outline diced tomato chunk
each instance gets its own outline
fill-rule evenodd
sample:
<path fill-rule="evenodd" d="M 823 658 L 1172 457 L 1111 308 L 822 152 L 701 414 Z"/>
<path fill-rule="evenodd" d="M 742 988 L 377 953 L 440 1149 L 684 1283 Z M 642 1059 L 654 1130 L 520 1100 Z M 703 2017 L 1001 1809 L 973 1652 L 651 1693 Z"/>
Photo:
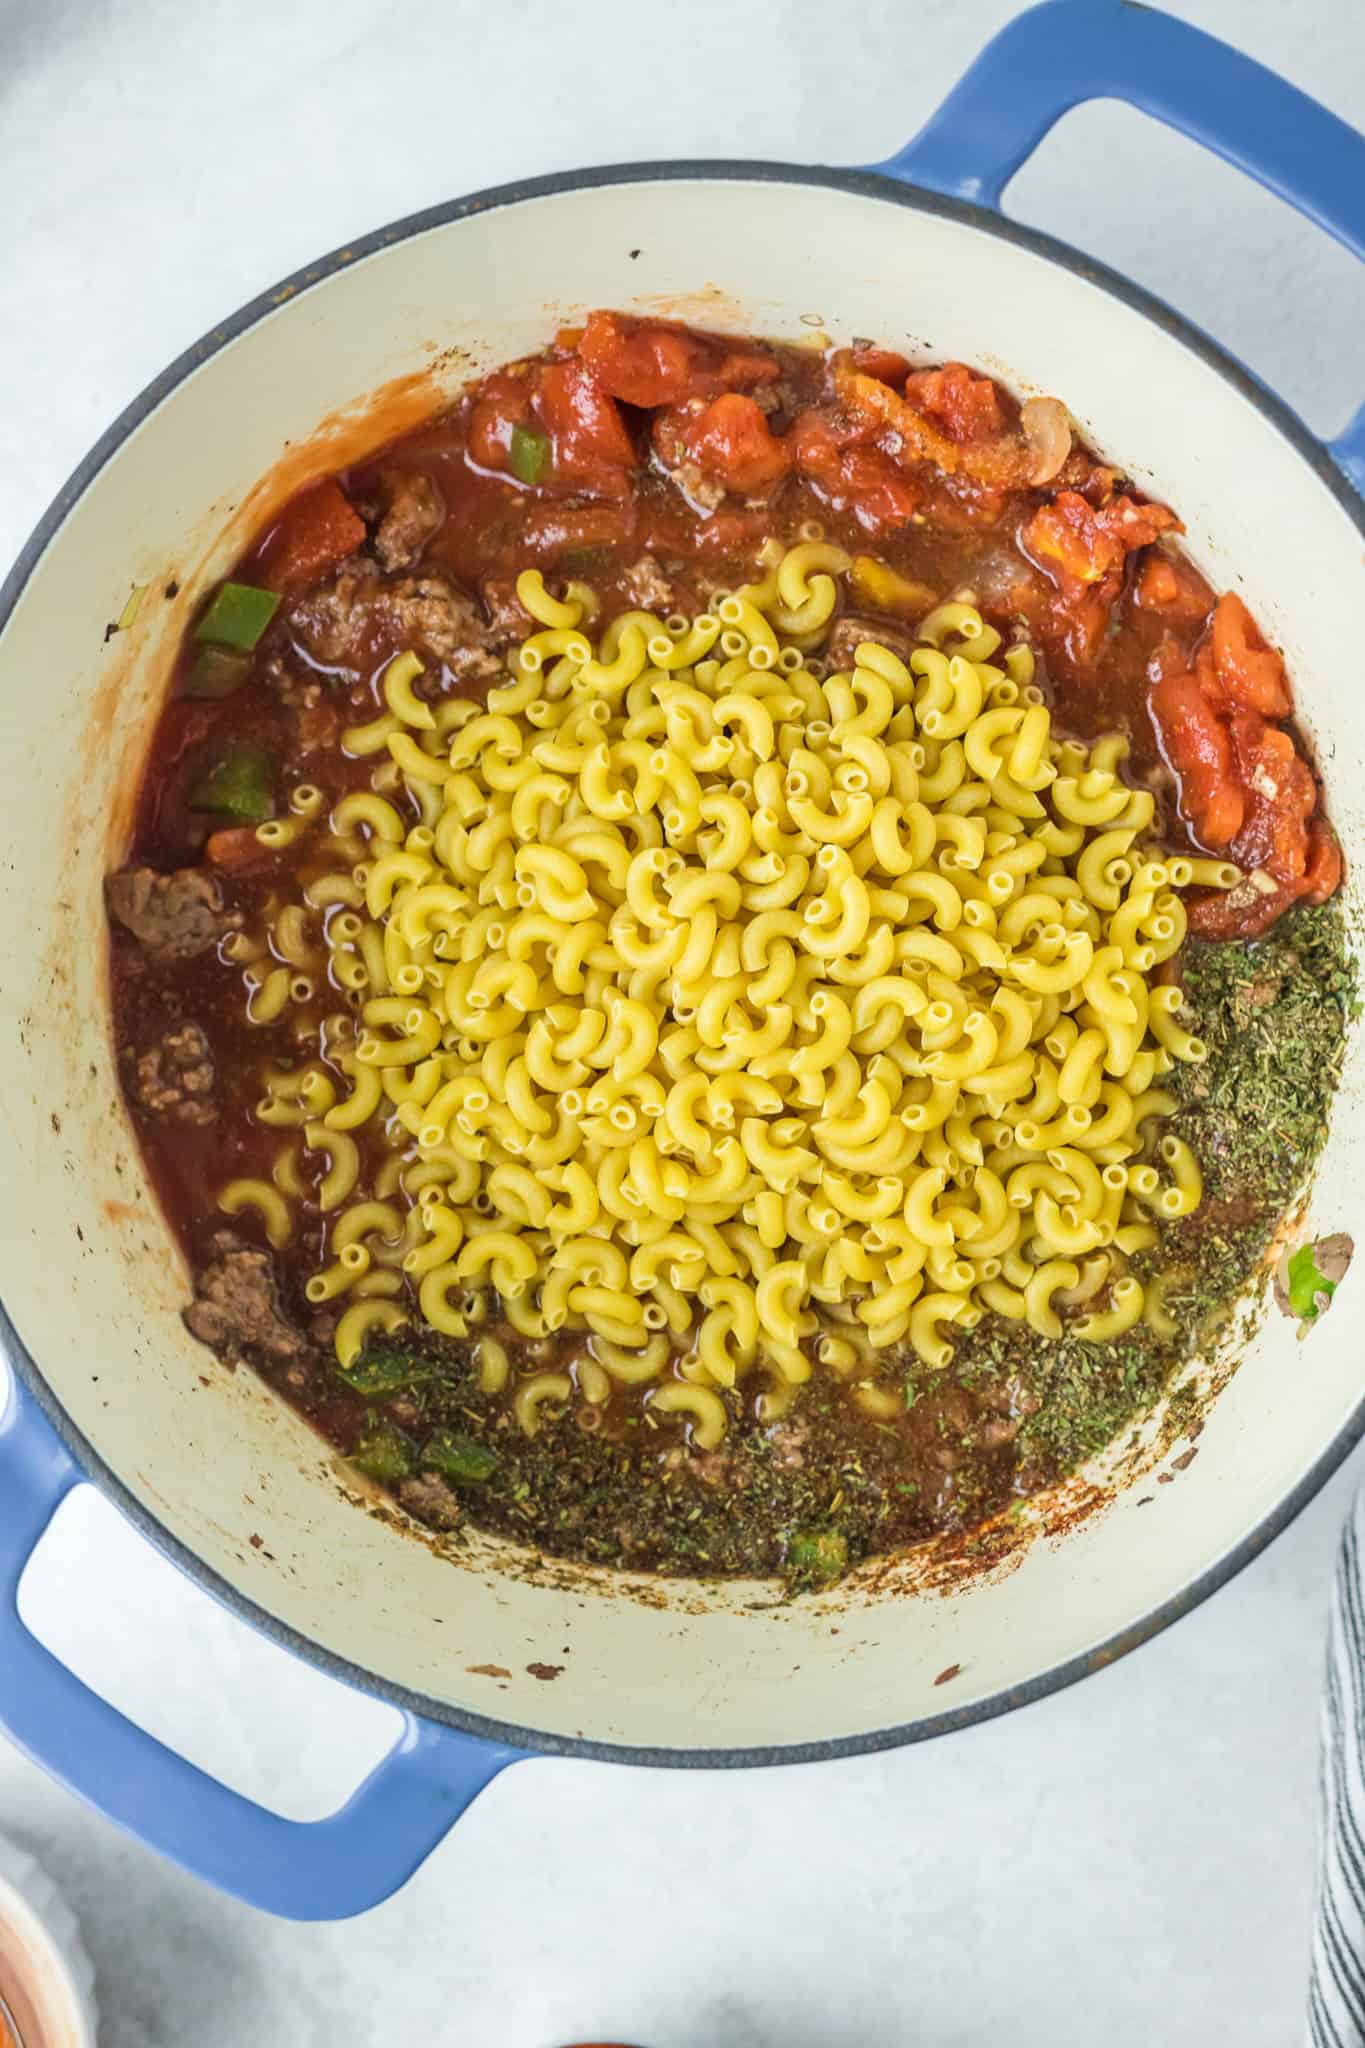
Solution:
<path fill-rule="evenodd" d="M 205 856 L 210 865 L 224 872 L 240 872 L 250 868 L 266 865 L 275 857 L 275 850 L 260 842 L 255 825 L 226 827 L 211 834 L 205 842 Z"/>
<path fill-rule="evenodd" d="M 1025 525 L 1021 538 L 1027 550 L 1043 567 L 1083 583 L 1097 582 L 1112 570 L 1122 557 L 1099 529 L 1097 512 L 1076 492 L 1062 491 L 1049 503 L 1038 508 Z"/>
<path fill-rule="evenodd" d="M 635 464 L 635 452 L 616 403 L 579 359 L 573 357 L 540 366 L 530 373 L 500 372 L 485 380 L 471 411 L 467 443 L 472 460 L 485 468 L 506 473 L 510 467 L 514 430 L 536 417 L 550 437 L 554 448 L 548 475 L 536 480 L 568 485 L 601 497 L 625 497 L 629 489 L 628 471 Z"/>
<path fill-rule="evenodd" d="M 962 443 L 991 438 L 1003 432 L 1005 421 L 993 380 L 975 374 L 962 364 L 954 362 L 938 368 L 911 372 L 906 381 L 906 396 L 915 409 L 940 423 L 952 440 Z M 865 372 L 890 383 L 877 369 Z"/>
<path fill-rule="evenodd" d="M 628 471 L 635 463 L 635 450 L 614 399 L 605 392 L 582 362 L 573 360 L 545 365 L 538 373 L 533 405 L 554 444 L 554 478 L 606 497 L 624 497 L 629 491 Z"/>
<path fill-rule="evenodd" d="M 727 350 L 721 357 L 714 373 L 714 384 L 720 390 L 749 391 L 777 381 L 781 374 L 781 367 L 776 358 L 765 352 L 754 350 Z"/>
<path fill-rule="evenodd" d="M 1212 941 L 1256 938 L 1269 929 L 1302 895 L 1302 884 L 1276 885 L 1260 888 L 1244 882 L 1230 891 L 1214 890 L 1198 893 L 1186 904 L 1188 928 L 1197 937 Z"/>
<path fill-rule="evenodd" d="M 295 500 L 286 511 L 267 551 L 266 565 L 270 585 L 281 589 L 313 580 L 338 561 L 355 551 L 366 539 L 365 524 L 333 477 Z"/>
<path fill-rule="evenodd" d="M 1233 859 L 1249 871 L 1248 879 L 1229 892 L 1216 891 L 1198 895 L 1186 906 L 1190 931 L 1205 939 L 1255 938 L 1270 928 L 1279 917 L 1296 902 L 1320 903 L 1329 899 L 1341 882 L 1343 866 L 1340 846 L 1331 827 L 1321 815 L 1312 817 L 1305 836 L 1306 866 L 1297 873 L 1298 835 L 1291 825 L 1285 838 L 1287 814 L 1277 823 L 1283 843 L 1277 855 L 1273 845 L 1270 860 L 1262 863 L 1258 857 L 1266 842 L 1263 821 L 1250 820 L 1230 850 Z M 1296 799 L 1301 803 L 1307 794 L 1300 783 Z M 1270 837 L 1274 840 L 1277 826 L 1272 823 Z"/>
<path fill-rule="evenodd" d="M 851 362 L 857 371 L 892 386 L 901 385 L 909 375 L 911 366 L 907 358 L 895 351 L 875 345 L 854 349 L 851 353 Z"/>
<path fill-rule="evenodd" d="M 1212 655 L 1220 693 L 1227 704 L 1272 719 L 1286 718 L 1292 707 L 1282 656 L 1267 644 L 1242 600 L 1229 591 L 1218 600 L 1212 622 Z"/>
<path fill-rule="evenodd" d="M 833 417 L 812 407 L 798 416 L 787 439 L 795 468 L 818 487 L 836 509 L 850 511 L 869 534 L 877 534 L 906 523 L 919 506 L 920 490 L 895 459 L 870 443 L 878 425 L 864 417 Z"/>
<path fill-rule="evenodd" d="M 845 440 L 827 416 L 815 408 L 810 408 L 798 415 L 787 438 L 794 465 L 800 473 L 814 480 L 828 484 L 837 483 Z"/>
<path fill-rule="evenodd" d="M 1229 721 L 1233 755 L 1245 798 L 1245 821 L 1234 846 L 1234 858 L 1247 869 L 1262 869 L 1284 884 L 1301 882 L 1308 864 L 1308 821 L 1317 804 L 1317 786 L 1311 770 L 1297 751 L 1291 734 L 1267 723 L 1254 711 L 1235 711 Z"/>
<path fill-rule="evenodd" d="M 596 311 L 590 315 L 579 344 L 579 353 L 601 389 L 615 398 L 643 409 L 675 404 L 691 394 L 693 372 L 704 351 L 701 342 L 667 325 L 632 321 L 612 312 Z"/>
<path fill-rule="evenodd" d="M 1151 690 L 1150 710 L 1169 762 L 1180 778 L 1182 811 L 1205 846 L 1228 849 L 1230 858 L 1247 873 L 1248 882 L 1225 896 L 1197 897 L 1189 907 L 1191 929 L 1207 938 L 1256 936 L 1295 900 L 1325 901 L 1341 881 L 1341 851 L 1331 828 L 1317 812 L 1319 793 L 1315 776 L 1289 731 L 1271 720 L 1289 712 L 1290 698 L 1280 657 L 1265 644 L 1239 599 L 1225 594 L 1216 607 L 1213 633 L 1200 646 L 1192 671 L 1163 674 Z M 1273 708 L 1264 716 L 1256 701 Z"/>
<path fill-rule="evenodd" d="M 1303 879 L 1303 898 L 1310 903 L 1322 903 L 1332 896 L 1340 884 L 1343 872 L 1343 857 L 1337 836 L 1325 818 L 1317 816 L 1309 824 L 1308 860 Z"/>
<path fill-rule="evenodd" d="M 1214 605 L 1213 591 L 1193 565 L 1181 557 L 1166 555 L 1154 549 L 1143 560 L 1134 585 L 1134 603 L 1139 609 L 1160 612 L 1169 628 L 1188 630 L 1200 625 L 1209 617 Z"/>
<path fill-rule="evenodd" d="M 507 372 L 498 372 L 486 379 L 471 410 L 468 434 L 468 449 L 473 460 L 484 468 L 499 471 L 506 470 L 512 433 L 515 426 L 525 423 L 531 417 L 531 385 L 527 377 Z"/>
<path fill-rule="evenodd" d="M 1168 507 L 1152 502 L 1139 502 L 1125 495 L 1110 500 L 1095 515 L 1100 529 L 1125 555 L 1149 545 L 1165 533 L 1184 531 L 1181 522 Z"/>
<path fill-rule="evenodd" d="M 639 320 L 609 311 L 593 312 L 578 344 L 580 356 L 604 392 L 621 401 L 645 409 L 677 405 L 689 398 L 714 396 L 727 391 L 748 391 L 778 379 L 780 363 L 768 352 L 746 347 L 734 348 L 668 323 Z"/>
<path fill-rule="evenodd" d="M 1180 525 L 1168 508 L 1120 497 L 1097 511 L 1077 491 L 1059 491 L 1051 502 L 1038 508 L 1025 525 L 1021 538 L 1028 552 L 1054 575 L 1059 574 L 1081 583 L 1095 583 L 1121 569 L 1127 554 L 1155 540 L 1162 532 Z"/>
<path fill-rule="evenodd" d="M 1240 831 L 1245 813 L 1245 803 L 1235 769 L 1230 732 L 1205 697 L 1195 676 L 1189 673 L 1165 677 L 1153 687 L 1150 700 L 1152 715 L 1169 762 L 1180 780 L 1182 807 L 1197 835 L 1206 846 L 1220 849 L 1230 844 Z"/>
<path fill-rule="evenodd" d="M 753 399 L 734 392 L 717 397 L 691 418 L 681 433 L 686 451 L 706 475 L 725 483 L 727 488 L 743 496 L 762 492 L 780 481 L 791 469 L 791 450 L 773 434 L 764 413 Z"/>
<path fill-rule="evenodd" d="M 1134 591 L 1134 599 L 1139 607 L 1147 609 L 1164 609 L 1174 604 L 1179 596 L 1179 581 L 1173 563 L 1166 557 L 1154 554 L 1143 566 Z"/>

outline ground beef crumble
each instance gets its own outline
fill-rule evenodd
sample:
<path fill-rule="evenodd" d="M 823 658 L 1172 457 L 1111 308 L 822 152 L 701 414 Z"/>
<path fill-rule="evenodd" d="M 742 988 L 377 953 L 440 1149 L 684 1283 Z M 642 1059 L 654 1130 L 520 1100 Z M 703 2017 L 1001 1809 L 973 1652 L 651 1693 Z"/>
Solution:
<path fill-rule="evenodd" d="M 866 641 L 875 641 L 903 660 L 907 659 L 918 644 L 914 630 L 908 626 L 902 628 L 883 620 L 847 614 L 838 620 L 831 632 L 824 651 L 826 660 L 831 670 L 841 672 L 854 669 L 857 646 Z"/>
<path fill-rule="evenodd" d="M 314 660 L 335 666 L 352 660 L 375 623 L 380 624 L 394 641 L 443 661 L 454 677 L 467 681 L 492 680 L 504 671 L 493 634 L 481 614 L 477 602 L 442 572 L 434 570 L 390 580 L 382 578 L 376 563 L 358 556 L 341 565 L 330 580 L 294 607 L 289 624 Z"/>
<path fill-rule="evenodd" d="M 438 1530 L 447 1530 L 455 1528 L 461 1519 L 460 1503 L 451 1489 L 443 1480 L 431 1474 L 402 1481 L 397 1491 L 400 1504 L 417 1519 Z"/>
<path fill-rule="evenodd" d="M 189 1022 L 169 1029 L 136 1059 L 133 1088 L 138 1104 L 151 1115 L 184 1123 L 203 1124 L 213 1121 L 217 1113 L 212 1097 L 215 1075 L 208 1038 L 200 1024 Z"/>
<path fill-rule="evenodd" d="M 217 878 L 197 869 L 183 869 L 164 875 L 147 866 L 134 866 L 107 878 L 106 895 L 109 911 L 152 955 L 162 959 L 187 959 L 208 949 L 240 920 L 225 911 Z"/>
<path fill-rule="evenodd" d="M 381 564 L 388 572 L 413 566 L 446 517 L 444 503 L 435 482 L 422 471 L 386 472 L 380 479 L 388 502 L 374 535 L 374 550 Z"/>
<path fill-rule="evenodd" d="M 301 1365 L 309 1358 L 311 1347 L 282 1311 L 270 1257 L 266 1252 L 243 1245 L 229 1233 L 220 1233 L 212 1242 L 212 1257 L 197 1276 L 195 1299 L 183 1314 L 189 1332 L 227 1359 L 279 1366 Z"/>
<path fill-rule="evenodd" d="M 674 585 L 664 573 L 654 556 L 646 553 L 625 571 L 622 579 L 625 590 L 633 605 L 662 615 L 677 609 L 678 595 Z"/>
<path fill-rule="evenodd" d="M 516 576 L 501 577 L 491 576 L 484 579 L 480 586 L 480 593 L 489 624 L 489 634 L 494 645 L 505 646 L 525 639 L 535 628 L 535 622 L 516 594 Z"/>

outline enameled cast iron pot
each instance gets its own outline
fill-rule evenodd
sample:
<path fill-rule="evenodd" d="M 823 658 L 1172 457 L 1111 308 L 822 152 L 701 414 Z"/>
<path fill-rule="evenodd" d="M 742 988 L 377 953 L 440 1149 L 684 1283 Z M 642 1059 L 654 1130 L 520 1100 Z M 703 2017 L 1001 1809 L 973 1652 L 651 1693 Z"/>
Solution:
<path fill-rule="evenodd" d="M 937 1596 L 907 1597 L 919 1566 L 784 1608 L 760 1588 L 664 1588 L 654 1603 L 577 1569 L 529 1575 L 491 1539 L 457 1565 L 345 1501 L 323 1447 L 249 1373 L 221 1374 L 181 1328 L 186 1276 L 144 1182 L 117 1091 L 107 1018 L 100 879 L 121 858 L 129 798 L 176 636 L 275 497 L 353 455 L 442 387 L 536 347 L 555 324 L 597 305 L 659 309 L 760 334 L 797 335 L 806 319 L 985 366 L 1017 389 L 1059 393 L 1096 444 L 1186 519 L 1190 550 L 1216 587 L 1239 587 L 1272 639 L 1284 644 L 1354 877 L 1365 877 L 1365 701 L 1346 668 L 1365 587 L 1365 411 L 1332 449 L 1188 322 L 1102 267 L 999 216 L 1001 189 L 1064 110 L 1097 95 L 1126 99 L 1235 161 L 1365 257 L 1365 140 L 1276 77 L 1173 18 L 1106 0 L 1055 0 L 1018 18 L 988 48 L 914 144 L 874 171 L 737 163 L 657 163 L 547 178 L 443 205 L 334 254 L 244 309 L 167 370 L 101 440 L 47 513 L 0 596 L 0 1283 L 16 1380 L 0 1430 L 0 1722 L 26 1750 L 118 1822 L 210 1881 L 280 1914 L 338 1918 L 380 1901 L 406 1878 L 493 1775 L 528 1751 L 674 1765 L 741 1765 L 827 1758 L 921 1738 L 1002 1712 L 1067 1683 L 1189 1610 L 1287 1526 L 1365 1428 L 1355 1287 L 1305 1346 L 1272 1317 L 1213 1406 L 1194 1463 L 1163 1488 L 1128 1487 L 1061 1541 L 1035 1540 L 1015 1566 Z M 97 1699 L 26 1632 L 15 1607 L 19 1575 L 59 1500 L 89 1479 L 195 1579 L 293 1650 L 406 1710 L 401 1741 L 341 1813 L 311 1826 L 270 1815 L 190 1766 Z M 1316 1229 L 1350 1227 L 1365 1183 L 1365 1065 L 1357 1032 L 1310 1216 Z M 134 628 L 106 644 L 105 625 L 136 584 L 151 586 Z M 383 386 L 391 397 L 380 427 L 360 403 Z M 541 1659 L 564 1666 L 552 1684 L 527 1673 Z M 326 418 L 323 452 L 304 446 Z"/>

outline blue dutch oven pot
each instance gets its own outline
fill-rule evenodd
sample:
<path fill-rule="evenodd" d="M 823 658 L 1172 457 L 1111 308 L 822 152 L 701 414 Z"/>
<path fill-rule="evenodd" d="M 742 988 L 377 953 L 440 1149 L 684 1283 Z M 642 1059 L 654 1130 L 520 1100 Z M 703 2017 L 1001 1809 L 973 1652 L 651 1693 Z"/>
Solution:
<path fill-rule="evenodd" d="M 1109 1614 L 1085 1620 L 1080 1574 L 1045 1603 L 1055 1614 L 1077 1610 L 1073 1632 L 1039 1622 L 1036 1646 L 993 1588 L 976 1690 L 949 1708 L 906 1649 L 903 1682 L 870 1637 L 840 1683 L 868 1698 L 866 1713 L 775 1678 L 761 1616 L 743 1621 L 752 1645 L 672 1722 L 671 1642 L 692 1623 L 606 1611 L 599 1628 L 625 1630 L 649 1713 L 581 1714 L 583 1732 L 526 1708 L 502 1721 L 289 1620 L 173 1528 L 67 1388 L 61 1348 L 37 1342 L 20 1207 L 1 1223 L 18 1252 L 3 1280 L 14 1382 L 0 1429 L 0 1725 L 33 1758 L 120 1826 L 205 1880 L 271 1913 L 316 1920 L 360 1913 L 399 1888 L 496 1774 L 533 1752 L 707 1767 L 819 1758 L 926 1737 L 1008 1709 L 1065 1684 L 1165 1625 L 1222 1583 L 1284 1527 L 1356 1441 L 1364 1423 L 1353 1361 L 1319 1352 L 1300 1434 L 1284 1452 L 1252 1456 L 1236 1434 L 1228 1472 L 1249 1475 L 1240 1520 L 1217 1520 L 1233 1479 L 1219 1482 L 1216 1428 L 1207 1433 L 1209 1482 L 1163 1490 L 1173 1534 L 1163 1555 L 1152 1508 L 1140 1529 L 1156 1561 Z M 481 193 L 409 219 L 332 255 L 244 309 L 158 378 L 94 449 L 46 514 L 0 596 L 0 701 L 16 687 L 4 659 L 42 599 L 45 568 L 156 418 L 283 317 L 306 322 L 342 274 L 397 261 L 426 238 L 489 219 L 513 233 L 528 209 L 632 193 L 661 208 L 724 188 L 739 211 L 781 200 L 791 221 L 857 220 L 846 208 L 875 206 L 886 273 L 900 248 L 886 228 L 966 237 L 1057 292 L 1082 286 L 1152 338 L 1160 366 L 1162 348 L 1242 409 L 1340 529 L 1332 546 L 1359 566 L 1365 483 L 1365 409 L 1338 441 L 1325 448 L 1238 364 L 1168 309 L 1094 262 L 999 216 L 1005 186 L 1064 112 L 1091 98 L 1126 100 L 1239 167 L 1365 257 L 1365 140 L 1311 99 L 1217 40 L 1161 13 L 1111 0 L 1052 0 L 1019 16 L 987 47 L 914 141 L 882 165 L 856 170 L 745 164 L 651 164 L 566 175 Z M 311 1825 L 286 1820 L 241 1797 L 146 1734 L 90 1691 L 27 1631 L 16 1598 L 25 1565 L 64 1495 L 91 1479 L 197 1581 L 304 1656 L 398 1704 L 405 1715 L 400 1739 L 339 1813 Z M 596 242 L 587 241 L 594 302 L 627 303 L 632 284 L 602 286 Z M 5 1173 L 37 1205 L 42 1191 L 0 1146 Z M 926 344 L 938 354 L 968 352 L 926 319 Z M 685 290 L 712 273 L 677 260 L 672 285 Z M 1153 487 L 1189 514 L 1186 498 L 1160 466 Z M 799 268 L 819 270 L 820 245 L 799 248 Z M 1339 1184 L 1360 1185 L 1360 1162 L 1344 1161 Z M 654 1626 L 657 1652 L 640 1659 L 641 1630 Z M 754 264 L 778 261 L 755 232 Z M 1355 826 L 1334 797 L 1349 852 Z M 94 1284 L 73 1265 L 71 1295 Z M 1277 1441 L 1294 1433 L 1281 1415 L 1271 1423 Z M 1217 1406 L 1241 1397 L 1242 1373 Z M 894 338 L 890 320 L 863 329 Z"/>

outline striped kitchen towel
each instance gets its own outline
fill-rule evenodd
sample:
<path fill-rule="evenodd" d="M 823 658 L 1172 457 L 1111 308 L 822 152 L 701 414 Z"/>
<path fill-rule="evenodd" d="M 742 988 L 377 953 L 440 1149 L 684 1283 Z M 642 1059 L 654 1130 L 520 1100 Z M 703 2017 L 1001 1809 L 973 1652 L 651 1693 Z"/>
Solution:
<path fill-rule="evenodd" d="M 1313 2048 L 1365 2048 L 1365 1495 L 1357 1495 L 1343 1534 L 1335 1581 L 1322 1723 L 1320 1859 L 1310 1978 L 1308 2039 Z"/>

